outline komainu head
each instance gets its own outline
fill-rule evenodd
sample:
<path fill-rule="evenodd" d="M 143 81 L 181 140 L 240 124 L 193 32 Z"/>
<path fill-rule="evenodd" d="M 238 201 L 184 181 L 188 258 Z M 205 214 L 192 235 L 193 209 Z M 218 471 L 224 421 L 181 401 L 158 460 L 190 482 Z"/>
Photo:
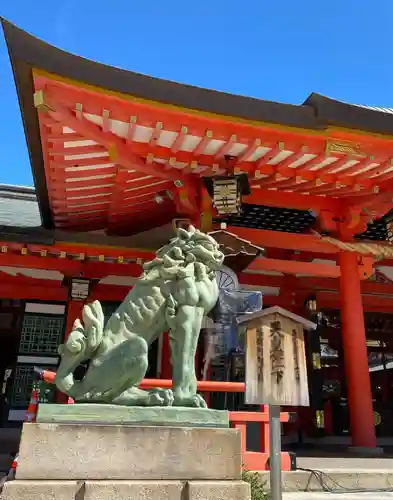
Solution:
<path fill-rule="evenodd" d="M 214 271 L 220 268 L 224 259 L 224 255 L 219 249 L 218 243 L 210 236 L 196 229 L 191 225 L 187 230 L 182 228 L 177 229 L 177 236 L 170 240 L 169 244 L 162 247 L 156 252 L 156 258 L 152 261 L 144 265 L 145 272 L 160 265 L 168 269 L 183 268 L 189 264 L 196 263 L 205 265 L 207 271 Z"/>

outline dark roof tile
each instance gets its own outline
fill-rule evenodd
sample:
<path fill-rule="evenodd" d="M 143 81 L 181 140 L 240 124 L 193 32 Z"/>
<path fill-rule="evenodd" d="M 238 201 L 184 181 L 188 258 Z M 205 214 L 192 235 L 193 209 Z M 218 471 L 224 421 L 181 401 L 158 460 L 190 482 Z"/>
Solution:
<path fill-rule="evenodd" d="M 0 224 L 2 225 L 22 227 L 34 227 L 41 226 L 41 219 L 38 206 L 38 203 L 34 188 L 16 186 L 0 185 Z"/>

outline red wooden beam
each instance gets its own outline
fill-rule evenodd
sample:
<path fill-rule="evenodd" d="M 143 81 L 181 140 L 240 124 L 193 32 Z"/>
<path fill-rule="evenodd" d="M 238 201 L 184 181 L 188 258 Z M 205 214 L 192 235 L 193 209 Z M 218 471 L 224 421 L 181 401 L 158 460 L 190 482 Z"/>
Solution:
<path fill-rule="evenodd" d="M 9 286 L 19 285 L 28 286 L 40 286 L 54 289 L 62 287 L 62 279 L 46 279 L 36 278 L 22 274 L 13 275 L 6 272 L 1 272 L 0 275 L 1 284 Z"/>
<path fill-rule="evenodd" d="M 339 266 L 327 264 L 311 262 L 303 262 L 295 260 L 285 260 L 260 258 L 254 261 L 247 269 L 251 271 L 263 271 L 261 270 L 281 272 L 284 274 L 295 275 L 301 275 L 321 277 L 339 277 L 341 274 Z M 361 280 L 367 280 L 373 273 L 373 269 L 374 259 L 371 257 L 362 257 L 362 261 L 358 266 L 359 275 Z"/>
<path fill-rule="evenodd" d="M 201 140 L 193 151 L 193 155 L 196 156 L 202 155 L 204 152 L 206 147 L 214 136 L 210 130 L 205 130 L 203 134 L 201 134 Z"/>
<path fill-rule="evenodd" d="M 284 144 L 282 140 L 278 141 L 275 141 L 277 142 L 273 145 L 269 145 L 270 149 L 270 150 L 264 153 L 254 164 L 254 170 L 259 170 L 271 160 L 277 156 L 280 152 L 284 150 Z M 273 167 L 273 168 L 275 172 L 275 168 Z"/>
<path fill-rule="evenodd" d="M 122 201 L 125 207 L 127 205 L 127 201 L 130 200 L 138 199 L 143 196 L 148 195 L 156 194 L 160 191 L 165 191 L 172 188 L 174 186 L 170 183 L 164 181 L 160 183 L 153 183 L 149 186 L 136 188 L 129 186 L 124 192 L 124 197 Z"/>
<path fill-rule="evenodd" d="M 5 298 L 13 298 L 23 300 L 48 300 L 58 302 L 67 302 L 69 297 L 67 288 L 62 286 L 34 285 L 29 282 L 25 284 L 8 282 L 0 283 L 0 299 Z M 129 286 L 104 285 L 98 284 L 94 286 L 87 302 L 91 302 L 95 300 L 121 302 L 126 296 L 129 291 L 133 287 Z"/>
<path fill-rule="evenodd" d="M 85 137 L 75 133 L 66 133 L 66 134 L 62 132 L 56 133 L 55 133 L 52 128 L 52 132 L 51 134 L 47 136 L 47 140 L 52 143 L 61 145 L 58 147 L 63 147 L 63 143 L 65 142 L 78 141 L 86 141 Z"/>
<path fill-rule="evenodd" d="M 153 129 L 151 137 L 149 141 L 149 145 L 150 147 L 154 147 L 157 143 L 160 137 L 163 126 L 162 122 L 157 122 L 155 125 L 154 129 Z"/>
<path fill-rule="evenodd" d="M 114 161 L 108 155 L 107 157 L 91 158 L 84 158 L 76 160 L 74 159 L 62 159 L 60 162 L 60 158 L 53 159 L 48 156 L 48 163 L 51 167 L 59 170 L 60 175 L 64 169 L 70 167 L 75 167 L 76 164 L 78 168 L 81 167 L 88 167 L 94 164 L 96 167 L 100 166 L 102 167 L 98 170 L 103 173 L 104 169 L 106 174 L 110 169 L 114 167 Z M 76 171 L 72 171 L 71 177 L 76 177 Z M 87 170 L 84 170 L 82 174 L 86 175 Z M 45 138 L 45 131 L 43 136 Z"/>
<path fill-rule="evenodd" d="M 138 117 L 138 125 L 149 127 L 159 119 L 165 124 L 165 130 L 178 133 L 182 126 L 186 126 L 190 135 L 202 138 L 205 134 L 207 125 L 214 133 L 209 137 L 220 140 L 225 140 L 238 131 L 241 142 L 257 140 L 259 135 L 263 134 L 264 143 L 282 141 L 283 137 L 290 141 L 299 143 L 299 148 L 307 137 L 308 146 L 317 145 L 323 148 L 327 139 L 323 136 L 317 137 L 314 131 L 297 130 L 288 128 L 284 132 L 273 127 L 257 125 L 239 121 L 230 121 L 218 116 L 205 116 L 179 108 L 164 108 L 158 104 L 132 100 L 127 100 L 120 96 L 98 93 L 91 89 L 78 87 L 43 76 L 35 75 L 34 78 L 37 89 L 44 88 L 50 88 L 52 94 L 56 97 L 66 101 L 73 106 L 77 102 L 83 105 L 83 112 L 101 115 L 103 107 L 110 111 L 111 118 L 128 123 L 131 117 Z"/>
<path fill-rule="evenodd" d="M 55 270 L 68 276 L 83 276 L 92 279 L 100 279 L 109 275 L 127 276 L 136 277 L 140 276 L 142 270 L 141 266 L 134 264 L 122 264 L 99 262 L 82 262 L 65 258 L 43 257 L 27 255 L 19 255 L 8 253 L 0 253 L 0 266 L 20 267 L 49 270 Z"/>
<path fill-rule="evenodd" d="M 36 300 L 45 300 L 59 302 L 67 302 L 68 298 L 68 290 L 64 287 L 49 287 L 45 286 L 23 285 L 19 284 L 15 285 L 0 283 L 0 298 L 3 299 Z"/>
<path fill-rule="evenodd" d="M 378 175 L 385 171 L 393 166 L 393 160 L 392 158 L 388 158 L 388 159 L 382 162 L 375 161 L 380 164 L 379 165 L 356 176 L 356 178 L 360 180 L 369 178 L 371 174 L 372 175 Z M 377 177 L 374 179 L 378 185 L 379 182 L 379 177 Z M 392 153 L 390 153 L 391 157 Z"/>
<path fill-rule="evenodd" d="M 261 145 L 262 141 L 260 139 L 256 139 L 254 140 L 249 142 L 248 146 L 244 150 L 237 158 L 236 164 L 237 163 L 242 163 L 248 161 Z M 253 163 L 249 162 L 251 166 Z"/>
<path fill-rule="evenodd" d="M 341 201 L 335 199 L 289 192 L 274 191 L 267 189 L 260 188 L 253 186 L 251 195 L 243 197 L 243 202 L 252 204 L 272 206 L 282 208 L 287 208 L 303 210 L 307 210 L 312 209 L 316 211 L 323 209 L 329 210 L 335 213 L 342 213 L 343 207 Z"/>
<path fill-rule="evenodd" d="M 263 164 L 258 168 L 259 174 L 269 175 L 269 177 L 259 180 L 254 180 L 255 184 L 265 187 L 281 187 L 281 184 L 276 184 L 281 181 L 285 182 L 286 189 L 290 189 L 295 192 L 307 192 L 318 187 L 323 183 L 327 185 L 334 185 L 334 183 L 338 181 L 346 186 L 354 186 L 357 184 L 354 176 L 343 176 L 339 178 L 337 174 L 325 174 L 319 171 L 305 171 L 299 175 L 296 168 L 282 167 L 279 173 L 277 166 Z M 373 181 L 370 179 L 364 179 L 359 185 L 363 188 L 369 188 L 373 186 Z M 298 182 L 298 178 L 308 181 L 303 183 Z M 294 179 L 291 184 L 290 179 Z"/>
<path fill-rule="evenodd" d="M 91 199 L 89 196 L 98 194 L 111 196 L 113 190 L 113 185 L 106 184 L 108 183 L 112 184 L 115 176 L 112 176 L 106 180 L 96 179 L 95 178 L 91 184 L 89 179 L 73 182 L 72 185 L 66 184 L 60 180 L 52 177 L 48 180 L 48 186 L 51 192 L 51 196 L 58 200 L 64 200 L 67 205 L 73 203 L 72 198 L 76 196 L 85 196 L 86 200 Z M 83 191 L 78 190 L 82 187 Z"/>
<path fill-rule="evenodd" d="M 187 134 L 188 134 L 188 129 L 186 126 L 182 126 L 180 131 L 170 147 L 171 152 L 174 154 L 178 152 L 178 151 L 182 146 Z"/>
<path fill-rule="evenodd" d="M 320 253 L 327 254 L 335 254 L 339 253 L 339 248 L 332 244 L 323 241 L 319 238 L 313 235 L 305 234 L 298 234 L 247 228 L 242 227 L 228 226 L 227 228 L 228 232 L 236 235 L 240 238 L 261 247 L 269 247 L 294 250 Z"/>
<path fill-rule="evenodd" d="M 97 145 L 81 146 L 65 147 L 62 145 L 57 143 L 57 144 L 49 148 L 48 149 L 48 155 L 55 157 L 62 156 L 60 157 L 68 156 L 81 155 L 93 153 L 99 153 L 103 155 L 98 158 L 109 158 L 108 152 L 106 148 L 98 144 Z M 77 159 L 73 161 L 78 161 Z"/>
<path fill-rule="evenodd" d="M 42 285 L 42 280 L 36 280 L 41 284 L 37 285 L 30 284 L 31 280 L 27 279 L 25 284 L 21 283 L 3 282 L 0 285 L 0 298 L 15 298 L 23 300 L 47 300 L 60 302 L 64 303 L 68 301 L 68 292 L 67 288 L 59 286 L 53 286 L 50 284 Z M 93 287 L 92 292 L 88 300 L 91 301 L 95 300 L 120 302 L 124 299 L 131 287 L 129 286 L 107 285 L 98 284 Z M 367 289 L 367 294 L 363 295 L 363 303 L 366 311 L 389 312 L 393 309 L 393 297 L 377 295 L 370 295 Z M 309 293 L 313 291 L 311 287 L 308 291 L 305 285 L 303 290 L 299 289 L 295 289 L 296 293 L 296 304 L 280 297 L 270 296 L 264 296 L 264 303 L 271 306 L 278 305 L 290 310 L 294 307 L 301 306 Z M 315 293 L 319 308 L 335 308 L 339 307 L 339 292 L 336 290 L 317 290 Z M 304 280 L 312 281 L 312 278 L 304 278 Z M 302 283 L 303 278 L 297 282 Z"/>
<path fill-rule="evenodd" d="M 126 259 L 140 259 L 143 261 L 149 261 L 155 257 L 155 252 L 148 250 L 127 248 L 123 247 L 100 245 L 91 245 L 84 243 L 78 243 L 64 242 L 59 240 L 53 245 L 25 244 L 21 243 L 2 241 L 0 241 L 0 247 L 7 247 L 13 250 L 21 251 L 22 248 L 26 248 L 28 252 L 35 252 L 39 253 L 44 252 L 59 254 L 64 251 L 65 254 L 82 255 L 81 259 L 92 257 L 98 257 L 102 255 L 106 257 L 117 258 L 120 256 Z M 3 253 L 3 260 L 8 255 L 14 255 L 11 253 Z"/>
<path fill-rule="evenodd" d="M 95 218 L 94 217 L 83 219 L 85 218 L 73 218 L 69 220 L 56 221 L 56 228 L 76 232 L 84 232 L 104 230 L 107 229 L 107 218 L 102 216 Z"/>
<path fill-rule="evenodd" d="M 53 217 L 58 226 L 60 226 L 62 222 L 66 223 L 70 222 L 72 223 L 83 220 L 93 220 L 99 218 L 108 218 L 108 211 L 100 209 L 96 211 L 89 211 L 88 213 L 84 213 L 80 212 L 72 213 L 69 215 L 65 212 L 54 211 L 54 215 Z"/>
<path fill-rule="evenodd" d="M 310 171 L 311 168 L 323 162 L 327 157 L 326 152 L 323 152 L 304 164 L 304 165 L 297 167 L 296 172 L 300 175 L 304 174 L 306 172 Z"/>
<path fill-rule="evenodd" d="M 261 168 L 271 170 L 273 174 L 278 172 L 287 177 L 294 177 L 300 174 L 309 180 L 320 178 L 323 182 L 330 183 L 334 182 L 338 179 L 349 186 L 354 185 L 355 183 L 354 177 L 345 174 L 335 174 L 331 176 L 322 175 L 338 167 L 337 163 L 333 166 L 328 166 L 317 172 L 306 170 L 305 173 L 300 172 L 296 169 L 287 168 L 287 166 L 297 158 L 295 157 L 302 154 L 298 149 L 304 147 L 297 143 L 294 147 L 289 147 L 295 151 L 295 152 L 290 159 L 282 161 L 277 167 L 262 165 L 267 161 L 265 156 L 260 162 Z M 156 145 L 154 140 L 154 145 L 150 143 L 146 145 L 143 144 L 133 143 L 131 148 L 133 153 L 138 155 L 145 156 L 145 155 L 137 151 L 137 148 L 149 148 L 149 153 L 153 156 L 161 156 L 155 149 Z M 319 139 L 314 138 L 312 149 L 308 150 L 317 153 L 318 155 L 321 149 L 324 149 L 325 144 Z M 200 148 L 197 148 L 194 152 L 190 153 L 182 152 L 177 152 L 181 155 L 187 155 L 186 159 L 177 158 L 178 161 L 184 161 L 189 164 L 195 156 L 195 154 L 200 152 Z M 161 148 L 162 153 L 166 156 L 170 155 L 172 153 L 169 148 Z M 214 160 L 213 156 L 209 154 L 208 161 L 203 161 L 202 163 L 207 165 Z M 363 187 L 369 187 L 374 183 L 368 178 Z M 250 170 L 250 161 L 246 164 L 242 165 L 246 171 Z M 305 185 L 301 187 L 297 186 L 298 189 L 304 190 Z M 67 93 L 73 92 L 68 86 Z M 91 95 L 89 95 L 90 101 L 95 98 Z M 276 184 L 276 179 L 274 178 L 272 183 Z M 211 139 L 212 135 L 206 138 Z M 272 153 L 276 153 L 275 148 Z M 305 147 L 310 148 L 307 144 Z M 344 162 L 348 161 L 347 157 Z M 64 95 L 60 97 L 64 99 Z M 272 155 L 271 151 L 268 155 Z M 239 166 L 237 159 L 237 167 Z M 189 128 L 182 126 L 182 128 Z M 308 178 L 305 174 L 309 176 Z"/>
<path fill-rule="evenodd" d="M 339 292 L 340 283 L 338 278 L 314 277 L 305 277 L 295 278 L 295 281 L 290 291 L 296 292 L 305 291 L 332 291 Z M 242 285 L 283 288 L 287 286 L 285 276 L 279 276 L 260 274 L 254 274 L 243 272 L 238 275 L 239 281 Z M 363 281 L 361 283 L 361 289 L 363 294 L 367 294 L 391 296 L 393 300 L 393 283 L 380 283 L 372 281 Z"/>
<path fill-rule="evenodd" d="M 189 189 L 191 188 L 180 187 L 176 187 L 172 192 L 174 197 L 174 201 L 176 205 L 176 209 L 179 214 L 194 216 L 198 216 L 197 215 L 199 211 L 196 207 L 198 207 L 197 194 L 195 188 Z"/>
<path fill-rule="evenodd" d="M 272 271 L 281 272 L 285 274 L 302 274 L 323 277 L 335 278 L 340 276 L 340 270 L 339 266 L 306 262 L 302 262 L 291 260 L 285 260 L 262 258 L 260 258 L 253 261 L 251 265 L 246 269 L 249 271 Z"/>
<path fill-rule="evenodd" d="M 176 215 L 174 205 L 168 202 L 161 206 L 156 204 L 154 205 L 155 209 L 145 210 L 135 210 L 132 216 L 132 226 L 130 223 L 130 213 L 117 216 L 113 215 L 113 222 L 108 229 L 108 234 L 115 234 L 118 236 L 128 236 L 152 229 L 170 223 Z"/>
<path fill-rule="evenodd" d="M 381 204 L 393 204 L 393 190 L 391 186 L 385 187 L 384 185 L 378 193 L 369 192 L 365 196 L 362 192 L 357 196 L 347 197 L 345 200 L 345 204 L 348 206 L 360 206 L 366 209 L 370 209 Z"/>
<path fill-rule="evenodd" d="M 383 164 L 386 160 L 386 158 L 381 159 L 377 159 L 373 157 L 366 157 L 354 165 L 345 169 L 342 173 L 344 174 L 342 175 L 351 175 L 355 174 L 356 176 L 356 180 L 360 180 L 358 175 L 356 175 L 356 173 L 363 169 L 367 168 L 376 163 Z M 377 167 L 373 167 L 370 169 L 365 171 L 364 173 L 369 173 L 369 175 L 364 177 L 365 178 L 369 178 L 370 175 L 373 175 L 372 170 Z"/>
<path fill-rule="evenodd" d="M 125 205 L 119 204 L 112 209 L 111 222 L 122 222 L 130 228 L 134 230 L 135 226 L 135 217 L 146 215 L 146 221 L 157 213 L 157 219 L 162 221 L 163 214 L 168 214 L 168 221 L 173 211 L 173 204 L 171 200 L 165 200 L 160 204 L 158 204 L 153 197 L 147 199 L 143 198 L 138 202 L 137 198 L 133 204 L 131 201 Z M 149 225 L 146 223 L 144 230 L 148 230 Z"/>
<path fill-rule="evenodd" d="M 120 95 L 99 94 L 92 89 L 82 88 L 50 78 L 34 75 L 36 88 L 42 88 L 46 85 L 51 87 L 60 96 L 66 95 L 73 103 L 78 102 L 82 104 L 85 111 L 94 114 L 101 114 L 103 106 L 109 110 L 112 118 L 127 122 L 132 115 L 138 116 L 138 125 L 149 126 L 157 121 L 158 115 L 165 124 L 165 130 L 176 132 L 184 125 L 189 126 L 189 134 L 199 137 L 203 137 L 207 124 L 211 124 L 217 131 L 215 138 L 222 140 L 234 133 L 234 129 L 239 130 L 239 135 L 248 139 L 252 139 L 258 136 L 258 130 L 266 131 L 267 127 L 260 127 L 246 123 L 238 122 L 232 123 L 219 117 L 209 117 L 196 113 L 190 113 L 179 108 L 168 109 L 153 103 L 149 103 L 136 100 L 126 100 Z M 305 132 L 305 136 L 315 140 L 315 131 Z M 297 137 L 296 131 L 292 131 L 292 137 Z M 277 133 L 273 132 L 273 137 L 277 137 Z M 324 140 L 321 136 L 320 140 Z"/>
<path fill-rule="evenodd" d="M 370 295 L 362 295 L 362 299 L 363 305 L 365 311 L 384 312 L 391 312 L 393 304 L 393 298 L 391 297 L 376 296 Z M 339 307 L 340 299 L 339 292 L 325 291 L 317 291 L 316 296 L 317 303 L 320 307 L 331 308 L 335 308 Z"/>
<path fill-rule="evenodd" d="M 328 174 L 335 170 L 340 168 L 350 161 L 350 159 L 347 154 L 344 154 L 339 156 L 336 161 L 325 166 L 320 169 L 318 169 L 318 174 L 322 173 L 324 174 Z"/>
<path fill-rule="evenodd" d="M 233 134 L 229 139 L 227 139 L 219 149 L 214 156 L 215 160 L 218 160 L 222 158 L 229 153 L 233 146 L 237 141 L 237 136 Z"/>
<path fill-rule="evenodd" d="M 52 203 L 53 211 L 58 214 L 63 213 L 65 214 L 70 213 L 75 213 L 84 211 L 95 210 L 103 210 L 109 206 L 110 202 L 110 194 L 107 193 L 101 198 L 73 200 L 73 199 L 66 200 L 61 198 L 57 199 L 52 199 Z"/>
<path fill-rule="evenodd" d="M 120 95 L 97 93 L 94 89 L 77 87 L 69 83 L 61 82 L 53 78 L 34 74 L 36 88 L 49 87 L 62 97 L 66 96 L 73 104 L 77 102 L 83 104 L 83 111 L 101 116 L 103 107 L 109 111 L 112 118 L 128 123 L 131 117 L 138 116 L 138 124 L 149 127 L 159 119 L 165 123 L 165 129 L 177 133 L 182 126 L 186 124 L 191 135 L 202 137 L 207 126 L 213 130 L 215 139 L 224 140 L 235 132 L 244 140 L 254 140 L 261 134 L 266 141 L 293 139 L 299 141 L 300 145 L 307 140 L 307 145 L 316 144 L 325 145 L 327 139 L 331 138 L 335 139 L 339 138 L 348 140 L 365 148 L 368 155 L 374 154 L 372 150 L 389 153 L 393 152 L 390 138 L 378 137 L 359 132 L 353 133 L 344 131 L 332 130 L 317 132 L 313 130 L 302 130 L 288 127 L 284 129 L 264 124 L 252 124 L 245 121 L 232 121 L 220 116 L 208 116 L 188 110 L 174 107 L 166 108 L 157 103 L 125 98 Z"/>
<path fill-rule="evenodd" d="M 110 155 L 110 159 L 130 169 L 137 170 L 153 176 L 178 183 L 192 191 L 197 180 L 193 175 L 185 175 L 172 169 L 168 170 L 163 169 L 161 164 L 154 161 L 150 162 L 135 154 L 130 148 L 121 138 L 110 132 L 105 132 L 98 126 L 90 122 L 84 118 L 77 118 L 71 110 L 58 99 L 51 98 L 50 93 L 45 97 L 46 114 L 56 121 L 71 128 L 88 139 L 93 140 L 104 146 L 108 149 Z M 187 204 L 191 201 L 188 197 Z M 195 213 L 198 208 L 195 206 Z"/>
<path fill-rule="evenodd" d="M 79 276 L 83 271 L 84 263 L 77 261 L 73 261 L 66 259 L 62 259 L 51 257 L 43 257 L 24 255 L 19 255 L 8 253 L 0 253 L 0 266 L 22 267 L 38 269 L 55 270 L 68 275 Z"/>
<path fill-rule="evenodd" d="M 317 154 L 320 152 L 316 151 L 310 151 L 308 147 L 307 146 L 303 146 L 296 152 L 295 152 L 285 159 L 281 161 L 276 165 L 277 171 L 279 173 L 287 172 L 287 168 L 301 158 L 306 154 Z"/>

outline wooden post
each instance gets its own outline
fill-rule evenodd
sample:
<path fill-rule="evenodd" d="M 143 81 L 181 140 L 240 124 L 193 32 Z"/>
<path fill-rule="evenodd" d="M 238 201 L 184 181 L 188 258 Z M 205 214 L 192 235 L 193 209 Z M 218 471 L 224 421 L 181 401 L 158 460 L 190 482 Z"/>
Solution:
<path fill-rule="evenodd" d="M 79 318 L 80 320 L 82 317 L 82 312 L 85 302 L 83 301 L 77 301 L 70 299 L 68 303 L 67 310 L 67 316 L 66 325 L 65 336 L 64 340 L 66 340 L 71 332 L 74 324 L 75 320 Z"/>

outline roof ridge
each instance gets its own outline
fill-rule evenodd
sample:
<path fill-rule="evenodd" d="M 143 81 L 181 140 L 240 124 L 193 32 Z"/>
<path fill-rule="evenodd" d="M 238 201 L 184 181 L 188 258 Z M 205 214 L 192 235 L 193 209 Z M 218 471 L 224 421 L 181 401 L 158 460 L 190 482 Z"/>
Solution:
<path fill-rule="evenodd" d="M 0 191 L 14 192 L 19 193 L 24 193 L 35 194 L 36 192 L 35 188 L 31 186 L 25 186 L 9 184 L 1 184 L 0 182 Z"/>
<path fill-rule="evenodd" d="M 17 199 L 25 201 L 29 201 L 38 202 L 36 193 L 35 188 L 26 186 L 20 186 L 0 184 L 0 199 Z"/>

